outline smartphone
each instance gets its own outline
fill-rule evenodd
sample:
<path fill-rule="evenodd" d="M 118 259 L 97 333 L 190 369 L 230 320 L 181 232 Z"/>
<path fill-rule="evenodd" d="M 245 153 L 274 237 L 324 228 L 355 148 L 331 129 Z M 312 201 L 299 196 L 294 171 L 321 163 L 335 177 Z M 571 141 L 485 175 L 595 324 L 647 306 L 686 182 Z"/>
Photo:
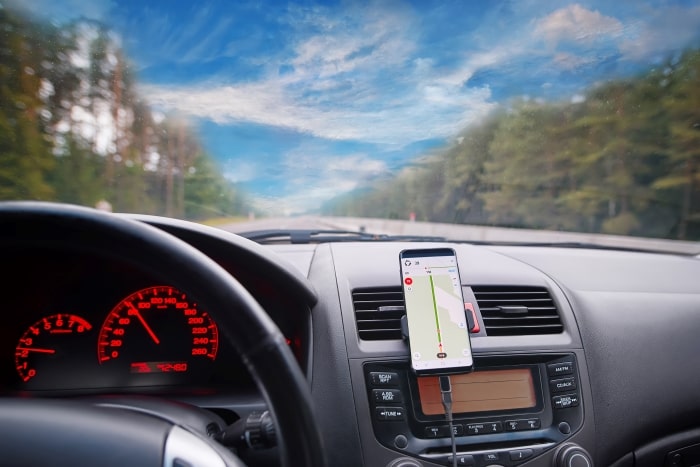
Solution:
<path fill-rule="evenodd" d="M 456 252 L 446 247 L 437 249 L 426 249 L 404 250 L 400 254 L 401 275 L 407 320 L 412 369 L 417 375 L 466 373 L 473 370 L 473 358 Z"/>

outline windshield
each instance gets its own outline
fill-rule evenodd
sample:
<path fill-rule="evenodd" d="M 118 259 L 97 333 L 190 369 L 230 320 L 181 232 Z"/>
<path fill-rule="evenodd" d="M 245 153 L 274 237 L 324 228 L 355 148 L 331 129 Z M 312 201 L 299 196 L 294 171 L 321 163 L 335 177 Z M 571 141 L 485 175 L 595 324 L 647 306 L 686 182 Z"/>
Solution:
<path fill-rule="evenodd" d="M 696 241 L 700 239 L 700 6 L 694 1 L 469 2 L 453 1 L 288 2 L 53 0 L 1 0 L 0 9 L 0 199 L 61 201 L 116 211 L 163 215 L 229 226 L 239 223 L 238 231 L 301 228 L 365 229 L 388 233 L 408 233 L 406 225 L 457 224 L 479 229 L 482 240 L 490 228 L 505 228 L 515 240 L 538 241 L 538 232 L 573 232 Z"/>

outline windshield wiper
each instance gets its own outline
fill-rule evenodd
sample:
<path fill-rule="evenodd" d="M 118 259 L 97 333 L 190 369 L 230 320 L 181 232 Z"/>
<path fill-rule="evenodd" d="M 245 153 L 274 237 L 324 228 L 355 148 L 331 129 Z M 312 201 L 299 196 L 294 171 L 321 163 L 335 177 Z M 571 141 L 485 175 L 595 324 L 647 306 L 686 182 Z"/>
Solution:
<path fill-rule="evenodd" d="M 333 242 L 354 241 L 414 241 L 437 242 L 445 241 L 445 237 L 431 236 L 407 235 L 397 235 L 375 234 L 361 231 L 343 230 L 327 230 L 293 229 L 288 230 L 272 229 L 270 230 L 262 230 L 239 233 L 239 235 L 262 244 L 277 243 L 282 243 L 303 244 Z"/>

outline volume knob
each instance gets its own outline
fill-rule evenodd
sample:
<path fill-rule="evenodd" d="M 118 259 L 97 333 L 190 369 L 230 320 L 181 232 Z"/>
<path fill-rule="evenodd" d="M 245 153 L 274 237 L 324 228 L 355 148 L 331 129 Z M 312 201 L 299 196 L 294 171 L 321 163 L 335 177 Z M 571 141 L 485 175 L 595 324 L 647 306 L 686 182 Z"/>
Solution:
<path fill-rule="evenodd" d="M 413 459 L 404 457 L 402 458 L 398 458 L 389 463 L 386 467 L 423 467 L 423 464 Z"/>
<path fill-rule="evenodd" d="M 593 467 L 593 462 L 591 457 L 587 451 L 581 447 L 575 444 L 566 444 L 560 448 L 555 457 L 554 467 Z"/>

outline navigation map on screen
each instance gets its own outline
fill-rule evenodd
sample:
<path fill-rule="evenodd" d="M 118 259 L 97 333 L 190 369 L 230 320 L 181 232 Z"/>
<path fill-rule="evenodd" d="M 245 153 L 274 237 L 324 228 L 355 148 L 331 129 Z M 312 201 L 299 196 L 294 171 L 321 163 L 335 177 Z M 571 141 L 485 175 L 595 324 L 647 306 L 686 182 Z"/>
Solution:
<path fill-rule="evenodd" d="M 434 370 L 472 367 L 472 356 L 460 281 L 455 256 L 430 256 L 414 257 L 406 256 L 401 258 L 402 264 L 402 276 L 408 323 L 412 365 L 415 370 Z"/>

